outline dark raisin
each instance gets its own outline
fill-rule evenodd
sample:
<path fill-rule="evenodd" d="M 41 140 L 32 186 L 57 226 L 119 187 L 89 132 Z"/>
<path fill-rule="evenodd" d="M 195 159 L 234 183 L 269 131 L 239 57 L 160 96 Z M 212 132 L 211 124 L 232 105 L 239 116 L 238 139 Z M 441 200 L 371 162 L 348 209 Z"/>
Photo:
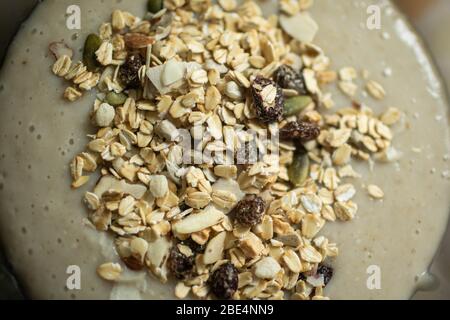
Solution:
<path fill-rule="evenodd" d="M 308 94 L 306 87 L 304 78 L 301 72 L 298 72 L 291 67 L 287 65 L 281 65 L 277 70 L 274 77 L 276 82 L 281 88 L 286 89 L 292 89 L 297 91 L 300 95 L 304 95 Z"/>
<path fill-rule="evenodd" d="M 204 252 L 205 248 L 204 246 L 199 244 L 193 240 L 191 239 L 193 238 L 189 238 L 186 240 L 182 241 L 182 244 L 187 246 L 196 254 Z"/>
<path fill-rule="evenodd" d="M 179 250 L 176 246 L 171 249 L 170 255 L 168 261 L 168 267 L 172 274 L 178 279 L 182 280 L 191 274 L 194 266 L 194 256 L 188 257 L 179 251 Z"/>
<path fill-rule="evenodd" d="M 122 260 L 129 269 L 136 271 L 142 270 L 144 266 L 141 260 L 133 256 L 128 256 L 130 257 L 123 257 Z"/>
<path fill-rule="evenodd" d="M 236 291 L 238 287 L 238 271 L 232 263 L 228 262 L 221 265 L 212 275 L 209 280 L 210 287 L 215 296 L 219 299 L 231 299 Z"/>
<path fill-rule="evenodd" d="M 265 203 L 262 198 L 255 195 L 248 195 L 238 203 L 234 209 L 234 215 L 238 223 L 239 223 L 245 226 L 254 226 L 261 223 L 265 210 Z"/>
<path fill-rule="evenodd" d="M 297 140 L 303 143 L 316 139 L 320 134 L 320 129 L 318 125 L 313 123 L 302 121 L 298 121 L 296 122 L 289 122 L 279 131 L 280 139 L 285 140 Z"/>
<path fill-rule="evenodd" d="M 138 53 L 135 53 L 128 55 L 126 61 L 119 71 L 119 78 L 121 82 L 126 88 L 130 89 L 134 89 L 139 88 L 141 83 L 139 77 L 139 71 L 141 67 L 145 64 L 144 58 Z"/>
<path fill-rule="evenodd" d="M 257 117 L 264 123 L 271 123 L 280 120 L 283 114 L 284 110 L 284 98 L 282 93 L 282 89 L 272 80 L 258 76 L 253 82 L 251 89 L 254 105 L 256 112 Z"/>
<path fill-rule="evenodd" d="M 322 275 L 323 275 L 324 279 L 324 285 L 326 286 L 330 281 L 333 275 L 333 269 L 332 267 L 321 264 L 322 265 L 319 265 L 317 270 L 317 274 Z"/>
<path fill-rule="evenodd" d="M 299 280 L 306 281 L 307 277 L 305 274 L 301 273 L 300 272 L 298 279 Z"/>
<path fill-rule="evenodd" d="M 192 207 L 188 206 L 185 202 L 181 202 L 183 203 L 180 203 L 179 207 L 182 212 L 191 208 Z"/>

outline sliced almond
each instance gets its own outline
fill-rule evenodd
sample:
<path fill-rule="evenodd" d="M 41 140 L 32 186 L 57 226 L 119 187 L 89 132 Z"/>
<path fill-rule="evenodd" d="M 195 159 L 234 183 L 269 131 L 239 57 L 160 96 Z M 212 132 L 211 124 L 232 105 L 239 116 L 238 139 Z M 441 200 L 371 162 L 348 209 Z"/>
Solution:
<path fill-rule="evenodd" d="M 176 233 L 183 234 L 188 234 L 200 231 L 207 228 L 217 224 L 221 222 L 224 218 L 224 213 L 218 210 L 211 205 L 203 210 L 199 213 L 190 215 L 182 220 L 178 222 L 173 225 L 173 229 Z"/>
<path fill-rule="evenodd" d="M 128 183 L 124 180 L 119 180 L 114 177 L 110 175 L 102 177 L 97 185 L 94 190 L 94 193 L 99 197 L 109 190 L 113 190 L 124 193 L 124 194 L 128 194 L 132 196 L 136 199 L 141 199 L 144 195 L 147 189 L 144 185 L 138 184 L 132 184 Z"/>
<path fill-rule="evenodd" d="M 204 262 L 206 265 L 215 263 L 216 262 L 222 259 L 223 255 L 225 241 L 227 233 L 225 232 L 221 232 L 209 241 L 206 247 L 205 252 L 203 258 Z"/>
<path fill-rule="evenodd" d="M 148 250 L 148 243 L 146 240 L 137 237 L 130 241 L 130 247 L 131 253 L 135 258 L 141 262 L 143 262 L 145 257 Z"/>
<path fill-rule="evenodd" d="M 294 38 L 302 42 L 307 43 L 312 43 L 319 29 L 318 25 L 308 12 L 301 12 L 294 16 L 290 16 L 283 14 L 280 17 L 280 24 L 284 31 Z"/>
<path fill-rule="evenodd" d="M 171 59 L 164 64 L 164 67 L 161 76 L 161 80 L 163 85 L 165 86 L 169 86 L 183 79 L 184 76 L 186 71 L 185 66 L 185 64 L 174 59 Z"/>
<path fill-rule="evenodd" d="M 153 270 L 162 266 L 168 256 L 171 245 L 172 245 L 170 241 L 164 237 L 160 237 L 153 241 L 148 243 L 148 247 L 147 251 L 146 260 L 147 265 Z"/>

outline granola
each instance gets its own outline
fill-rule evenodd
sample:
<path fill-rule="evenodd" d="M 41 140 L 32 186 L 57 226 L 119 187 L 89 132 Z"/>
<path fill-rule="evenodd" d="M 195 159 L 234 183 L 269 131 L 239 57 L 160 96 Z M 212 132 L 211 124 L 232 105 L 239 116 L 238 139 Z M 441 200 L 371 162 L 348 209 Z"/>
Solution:
<path fill-rule="evenodd" d="M 355 97 L 359 89 L 356 82 L 358 71 L 351 67 L 331 70 L 331 60 L 313 42 L 319 27 L 307 10 L 313 1 L 280 1 L 280 19 L 265 18 L 255 1 L 247 1 L 240 5 L 234 0 L 221 0 L 214 4 L 208 0 L 182 1 L 150 1 L 143 19 L 121 10 L 114 10 L 110 21 L 102 24 L 97 34 L 88 35 L 82 61 L 73 63 L 72 50 L 52 43 L 51 50 L 56 59 L 52 69 L 54 74 L 71 83 L 63 95 L 69 102 L 80 99 L 84 91 L 98 90 L 90 117 L 99 130 L 91 136 L 85 151 L 75 157 L 71 164 L 72 188 L 80 188 L 88 182 L 90 172 L 99 171 L 102 176 L 92 191 L 84 193 L 90 219 L 95 228 L 115 235 L 115 245 L 121 261 L 102 264 L 96 272 L 107 281 L 120 281 L 125 268 L 148 271 L 165 283 L 169 277 L 178 278 L 174 296 L 185 299 L 190 293 L 196 298 L 255 299 L 326 299 L 323 290 L 333 276 L 332 261 L 338 254 L 338 246 L 320 233 L 326 223 L 353 220 L 359 207 L 353 200 L 357 189 L 347 181 L 361 177 L 351 166 L 352 161 L 393 160 L 392 133 L 390 127 L 400 120 L 401 112 L 391 107 L 378 118 L 369 107 L 354 102 L 352 107 L 333 111 L 334 103 L 325 86 L 336 85 L 346 96 Z M 386 93 L 382 85 L 370 79 L 365 88 L 376 99 L 383 99 Z M 372 198 L 381 199 L 385 195 L 379 187 L 371 184 L 367 189 Z"/>

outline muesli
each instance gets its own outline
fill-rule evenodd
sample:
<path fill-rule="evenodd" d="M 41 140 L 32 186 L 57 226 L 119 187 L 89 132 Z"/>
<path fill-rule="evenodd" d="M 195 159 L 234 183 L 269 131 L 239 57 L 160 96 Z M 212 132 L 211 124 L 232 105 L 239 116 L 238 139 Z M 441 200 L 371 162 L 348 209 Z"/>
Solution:
<path fill-rule="evenodd" d="M 327 299 L 323 290 L 333 276 L 332 259 L 338 255 L 337 245 L 320 233 L 325 224 L 353 220 L 359 207 L 353 200 L 356 190 L 351 181 L 360 177 L 351 166 L 352 161 L 390 161 L 395 155 L 390 127 L 400 119 L 400 112 L 392 107 L 379 117 L 368 107 L 353 101 L 351 107 L 338 109 L 326 89 L 331 85 L 337 85 L 346 96 L 354 97 L 359 88 L 354 81 L 360 73 L 350 66 L 334 72 L 331 67 L 331 59 L 313 42 L 319 27 L 308 11 L 313 1 L 281 0 L 280 15 L 265 17 L 255 1 L 239 4 L 234 0 L 150 0 L 142 18 L 116 9 L 109 20 L 86 39 L 82 62 L 73 61 L 72 52 L 62 44 L 52 44 L 50 48 L 56 59 L 52 72 L 69 83 L 63 97 L 69 101 L 80 100 L 86 91 L 97 89 L 91 120 L 98 128 L 83 152 L 75 156 L 71 164 L 72 188 L 80 188 L 88 182 L 91 173 L 99 171 L 101 176 L 94 189 L 85 193 L 90 220 L 97 230 L 114 234 L 116 250 L 122 261 L 106 262 L 97 268 L 98 275 L 107 281 L 120 281 L 124 269 L 145 270 L 165 283 L 171 277 L 176 279 L 175 296 L 185 298 L 190 294 L 201 299 Z M 379 83 L 366 79 L 366 91 L 376 99 L 383 99 L 387 93 Z M 373 199 L 382 199 L 385 193 L 378 187 L 370 184 L 366 190 Z"/>

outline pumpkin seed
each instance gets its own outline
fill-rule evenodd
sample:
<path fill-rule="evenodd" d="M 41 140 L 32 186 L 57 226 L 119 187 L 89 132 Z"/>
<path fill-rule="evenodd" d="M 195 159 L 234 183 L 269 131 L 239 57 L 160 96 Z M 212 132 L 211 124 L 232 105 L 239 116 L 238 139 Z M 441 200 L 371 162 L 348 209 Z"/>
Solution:
<path fill-rule="evenodd" d="M 100 38 L 97 34 L 91 34 L 86 38 L 83 54 L 83 61 L 89 71 L 96 71 L 100 66 L 96 58 L 96 52 L 102 44 L 102 40 Z"/>
<path fill-rule="evenodd" d="M 292 164 L 288 167 L 288 176 L 291 183 L 296 187 L 302 186 L 307 179 L 309 175 L 309 169 L 310 163 L 308 155 L 301 153 L 297 153 L 294 157 Z"/>
<path fill-rule="evenodd" d="M 163 9 L 163 0 L 148 0 L 147 7 L 148 11 L 155 14 L 156 13 Z"/>
<path fill-rule="evenodd" d="M 127 96 L 123 93 L 118 93 L 111 91 L 113 92 L 109 92 L 106 96 L 106 99 L 107 103 L 113 106 L 116 106 L 123 105 L 127 99 Z"/>
<path fill-rule="evenodd" d="M 285 99 L 284 110 L 284 115 L 287 116 L 291 116 L 296 115 L 306 108 L 309 105 L 313 102 L 312 98 L 309 96 L 296 96 L 291 98 Z"/>

